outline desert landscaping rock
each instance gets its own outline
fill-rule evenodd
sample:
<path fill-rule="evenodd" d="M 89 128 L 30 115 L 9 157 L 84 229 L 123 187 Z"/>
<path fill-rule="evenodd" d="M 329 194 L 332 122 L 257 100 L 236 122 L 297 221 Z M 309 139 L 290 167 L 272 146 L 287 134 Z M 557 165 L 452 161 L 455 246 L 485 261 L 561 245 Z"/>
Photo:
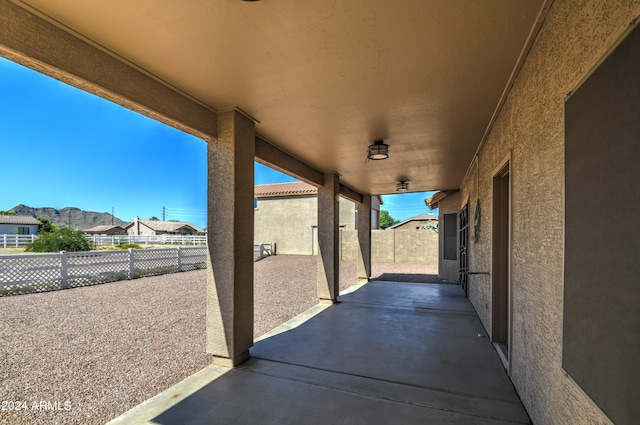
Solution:
<path fill-rule="evenodd" d="M 13 402 L 4 404 L 5 410 L 0 412 L 0 424 L 103 424 L 210 364 L 212 359 L 206 352 L 205 340 L 206 288 L 206 269 L 60 291 L 0 298 L 0 401 Z M 259 336 L 316 304 L 316 276 L 317 258 L 308 256 L 275 256 L 255 263 L 255 337 Z M 417 281 L 434 281 L 438 266 L 411 264 L 395 264 L 382 263 L 374 265 L 373 274 L 392 280 Z M 341 290 L 356 283 L 356 263 L 341 263 Z"/>

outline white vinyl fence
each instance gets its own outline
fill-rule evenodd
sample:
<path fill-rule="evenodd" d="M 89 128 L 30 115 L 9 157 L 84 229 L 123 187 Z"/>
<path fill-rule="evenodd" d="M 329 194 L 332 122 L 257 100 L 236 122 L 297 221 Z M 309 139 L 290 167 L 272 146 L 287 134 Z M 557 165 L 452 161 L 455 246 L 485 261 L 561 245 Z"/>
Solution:
<path fill-rule="evenodd" d="M 24 246 L 34 241 L 38 237 L 35 235 L 28 235 L 6 234 L 2 234 L 0 237 L 0 244 L 3 248 Z"/>
<path fill-rule="evenodd" d="M 86 239 L 97 246 L 113 246 L 121 244 L 134 244 L 157 245 L 163 245 L 167 244 L 174 245 L 207 245 L 207 236 L 199 235 L 159 235 L 147 236 L 119 235 L 86 235 Z"/>
<path fill-rule="evenodd" d="M 163 235 L 143 236 L 121 235 L 85 235 L 87 239 L 96 246 L 115 246 L 121 244 L 168 245 L 207 245 L 207 237 L 199 235 Z M 37 239 L 37 235 L 28 235 L 2 234 L 0 237 L 0 246 L 4 248 L 24 246 L 32 242 Z"/>
<path fill-rule="evenodd" d="M 207 268 L 207 246 L 153 249 L 134 249 L 111 251 L 70 252 L 63 251 L 59 253 L 0 255 L 0 296 L 15 295 L 87 286 L 141 277 Z M 261 243 L 254 245 L 254 262 L 272 255 L 272 243 Z"/>
<path fill-rule="evenodd" d="M 79 252 L 66 252 L 42 254 L 0 255 L 0 296 L 24 294 L 93 285 L 134 278 L 206 268 L 207 262 L 206 247 L 179 247 L 157 249 Z"/>

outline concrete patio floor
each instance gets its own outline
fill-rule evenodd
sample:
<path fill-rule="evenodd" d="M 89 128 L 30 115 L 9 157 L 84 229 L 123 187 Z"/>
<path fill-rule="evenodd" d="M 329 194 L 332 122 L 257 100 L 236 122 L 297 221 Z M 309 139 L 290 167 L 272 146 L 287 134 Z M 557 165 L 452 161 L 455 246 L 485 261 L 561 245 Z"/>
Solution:
<path fill-rule="evenodd" d="M 251 351 L 252 358 L 235 369 L 211 366 L 113 420 L 111 425 L 141 423 L 169 425 L 194 424 L 526 424 L 530 421 L 496 353 L 471 305 L 457 285 L 374 281 L 339 297 L 341 303 L 330 306 L 316 306 L 257 341 Z"/>

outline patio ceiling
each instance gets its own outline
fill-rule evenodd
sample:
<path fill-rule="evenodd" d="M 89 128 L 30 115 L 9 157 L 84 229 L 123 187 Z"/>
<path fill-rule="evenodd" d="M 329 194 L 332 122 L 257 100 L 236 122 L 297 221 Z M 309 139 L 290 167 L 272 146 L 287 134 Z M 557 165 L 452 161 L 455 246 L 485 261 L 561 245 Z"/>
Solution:
<path fill-rule="evenodd" d="M 363 194 L 394 193 L 397 180 L 410 180 L 410 191 L 458 189 L 527 47 L 548 5 L 548 0 L 406 0 L 395 2 L 384 0 L 263 0 L 255 3 L 238 0 L 193 0 L 175 1 L 139 0 L 26 0 L 15 2 L 64 29 L 82 37 L 215 111 L 237 106 L 260 122 L 255 129 L 259 135 L 320 171 L 338 173 L 343 184 Z M 390 159 L 365 162 L 367 146 L 379 138 L 390 145 Z"/>

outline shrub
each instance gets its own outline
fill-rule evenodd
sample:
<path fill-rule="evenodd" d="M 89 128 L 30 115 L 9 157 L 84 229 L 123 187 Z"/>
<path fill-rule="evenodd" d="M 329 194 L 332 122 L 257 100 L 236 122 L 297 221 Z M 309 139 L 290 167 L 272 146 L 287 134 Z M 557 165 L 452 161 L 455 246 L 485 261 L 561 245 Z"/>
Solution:
<path fill-rule="evenodd" d="M 90 251 L 91 245 L 82 232 L 68 228 L 57 228 L 50 232 L 41 233 L 38 239 L 27 245 L 25 251 L 30 252 L 59 252 L 63 250 L 70 252 Z"/>
<path fill-rule="evenodd" d="M 56 227 L 51 221 L 44 217 L 39 217 L 36 219 L 42 223 L 39 228 L 37 232 L 38 235 L 42 235 L 40 234 L 45 233 L 51 232 L 56 229 Z"/>

